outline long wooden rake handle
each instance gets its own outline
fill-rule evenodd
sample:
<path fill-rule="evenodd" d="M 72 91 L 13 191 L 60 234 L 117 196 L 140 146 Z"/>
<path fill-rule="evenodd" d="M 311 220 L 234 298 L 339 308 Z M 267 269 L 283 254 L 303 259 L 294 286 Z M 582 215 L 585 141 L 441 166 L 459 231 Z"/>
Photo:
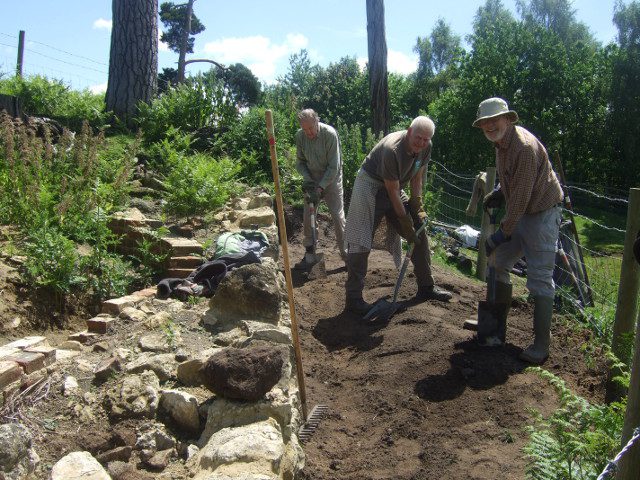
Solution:
<path fill-rule="evenodd" d="M 289 259 L 287 235 L 286 230 L 282 197 L 280 186 L 279 173 L 274 132 L 273 119 L 271 110 L 266 110 L 265 114 L 266 120 L 266 125 L 270 150 L 272 173 L 273 175 L 277 207 L 279 232 L 283 253 L 283 258 L 291 321 L 291 332 L 295 355 L 297 377 L 304 422 L 307 418 L 306 392 L 298 332 L 298 326 L 296 317 L 291 272 Z"/>

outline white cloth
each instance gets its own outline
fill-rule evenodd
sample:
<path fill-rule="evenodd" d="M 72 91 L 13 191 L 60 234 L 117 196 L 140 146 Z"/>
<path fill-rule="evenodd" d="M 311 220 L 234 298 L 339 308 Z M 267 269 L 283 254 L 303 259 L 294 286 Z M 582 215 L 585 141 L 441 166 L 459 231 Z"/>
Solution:
<path fill-rule="evenodd" d="M 480 233 L 479 231 L 468 225 L 462 225 L 454 230 L 456 237 L 462 242 L 464 247 L 477 247 Z"/>
<path fill-rule="evenodd" d="M 355 180 L 346 221 L 345 236 L 349 252 L 354 253 L 369 252 L 373 247 L 374 225 L 376 194 L 380 188 L 385 188 L 384 183 L 374 179 L 360 168 Z M 401 238 L 394 228 L 386 228 L 384 247 L 392 256 L 398 269 L 402 261 L 402 249 Z M 381 222 L 378 228 L 388 225 L 387 222 Z"/>

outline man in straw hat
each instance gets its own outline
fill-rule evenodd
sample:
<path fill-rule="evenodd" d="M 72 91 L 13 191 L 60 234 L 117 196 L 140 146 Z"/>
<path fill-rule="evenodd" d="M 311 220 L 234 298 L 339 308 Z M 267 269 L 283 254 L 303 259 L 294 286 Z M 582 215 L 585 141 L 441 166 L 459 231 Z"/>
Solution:
<path fill-rule="evenodd" d="M 553 279 L 557 241 L 561 219 L 562 188 L 550 163 L 545 147 L 535 136 L 523 127 L 514 125 L 518 120 L 517 112 L 509 109 L 506 101 L 500 98 L 490 98 L 480 102 L 473 126 L 481 129 L 488 140 L 494 144 L 496 151 L 496 167 L 499 180 L 497 187 L 484 198 L 483 205 L 485 209 L 498 208 L 506 203 L 506 212 L 497 231 L 486 239 L 485 245 L 487 256 L 496 268 L 495 302 L 510 304 L 512 289 L 509 272 L 518 259 L 524 255 L 527 262 L 527 287 L 534 300 L 533 324 L 535 337 L 534 342 L 519 355 L 522 360 L 541 365 L 549 356 L 550 332 L 555 290 Z M 485 346 L 504 345 L 508 307 L 504 312 L 503 318 L 499 318 L 497 331 L 486 339 Z M 488 291 L 487 299 L 492 298 Z"/>
<path fill-rule="evenodd" d="M 429 117 L 419 116 L 413 120 L 408 129 L 392 133 L 382 138 L 366 157 L 356 177 L 346 221 L 346 239 L 348 246 L 347 265 L 348 275 L 346 283 L 346 303 L 345 310 L 358 315 L 365 315 L 372 306 L 364 300 L 362 295 L 367 271 L 369 253 L 372 248 L 374 235 L 383 220 L 387 221 L 385 248 L 392 254 L 398 268 L 401 262 L 402 249 L 399 235 L 415 245 L 411 258 L 414 268 L 418 290 L 415 299 L 419 301 L 433 300 L 448 301 L 452 296 L 450 292 L 435 286 L 430 266 L 430 254 L 427 236 L 424 231 L 416 238 L 414 224 L 423 222 L 426 216 L 422 203 L 423 178 L 430 158 L 435 125 Z M 409 199 L 403 189 L 410 185 L 411 195 Z"/>

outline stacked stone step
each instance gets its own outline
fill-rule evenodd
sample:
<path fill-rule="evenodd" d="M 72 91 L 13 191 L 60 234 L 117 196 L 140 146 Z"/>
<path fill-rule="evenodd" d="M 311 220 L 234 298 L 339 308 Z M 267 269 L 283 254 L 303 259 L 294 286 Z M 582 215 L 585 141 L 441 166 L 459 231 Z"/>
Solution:
<path fill-rule="evenodd" d="M 9 343 L 0 347 L 0 407 L 16 392 L 40 381 L 47 376 L 46 368 L 56 363 L 56 349 L 48 345 L 46 337 L 38 336 L 29 336 Z"/>
<path fill-rule="evenodd" d="M 139 256 L 140 252 L 140 246 L 145 239 L 155 243 L 156 239 L 152 231 L 163 225 L 161 221 L 148 218 L 137 209 L 133 208 L 123 212 L 118 212 L 113 215 L 108 224 L 110 230 L 119 237 L 120 240 L 116 246 L 116 250 L 123 255 Z"/>
<path fill-rule="evenodd" d="M 167 254 L 167 259 L 165 263 L 166 268 L 165 277 L 174 278 L 185 278 L 194 270 L 203 263 L 203 246 L 198 242 L 194 240 L 181 237 L 165 237 L 160 239 L 160 248 L 162 252 Z"/>

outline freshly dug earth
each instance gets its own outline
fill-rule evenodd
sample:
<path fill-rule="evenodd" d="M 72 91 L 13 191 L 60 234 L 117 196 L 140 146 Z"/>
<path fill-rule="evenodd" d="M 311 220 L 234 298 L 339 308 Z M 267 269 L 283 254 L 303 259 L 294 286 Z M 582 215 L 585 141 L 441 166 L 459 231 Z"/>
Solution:
<path fill-rule="evenodd" d="M 308 409 L 318 404 L 328 405 L 329 411 L 305 446 L 307 461 L 302 477 L 309 480 L 348 479 L 525 479 L 526 458 L 522 450 L 529 439 L 524 427 L 532 422 L 531 408 L 549 415 L 557 406 L 557 397 L 552 387 L 534 373 L 526 371 L 528 365 L 518 359 L 518 353 L 532 341 L 532 306 L 526 302 L 522 286 L 509 316 L 506 348 L 479 350 L 472 341 L 473 333 L 462 329 L 463 319 L 477 316 L 477 301 L 485 297 L 485 285 L 444 266 L 434 266 L 436 282 L 454 293 L 450 303 L 432 301 L 412 305 L 386 322 L 367 322 L 355 315 L 343 312 L 346 271 L 337 251 L 327 217 L 321 218 L 320 251 L 326 254 L 327 279 L 307 281 L 302 274 L 294 273 L 294 292 L 305 376 Z M 590 369 L 581 348 L 589 335 L 555 321 L 551 354 L 544 367 L 565 380 L 572 390 L 592 401 L 601 402 L 603 397 L 604 362 L 600 360 Z M 392 293 L 398 273 L 389 254 L 381 250 L 371 253 L 364 295 L 369 303 Z M 405 277 L 399 299 L 409 300 L 417 289 L 414 275 Z M 292 263 L 302 258 L 301 237 L 294 234 L 290 248 Z"/>
<path fill-rule="evenodd" d="M 524 479 L 526 460 L 521 448 L 528 442 L 524 427 L 531 422 L 530 408 L 549 414 L 558 404 L 552 388 L 534 374 L 525 371 L 527 365 L 517 360 L 517 353 L 532 340 L 531 306 L 523 300 L 514 303 L 509 320 L 507 348 L 485 351 L 473 348 L 472 333 L 461 329 L 464 319 L 476 316 L 478 299 L 484 298 L 484 284 L 443 266 L 434 266 L 436 281 L 455 293 L 451 303 L 429 302 L 412 305 L 386 323 L 366 322 L 356 316 L 343 313 L 346 272 L 337 251 L 328 216 L 320 214 L 320 251 L 325 253 L 328 275 L 325 279 L 309 281 L 294 271 L 294 290 L 309 411 L 316 404 L 327 404 L 330 410 L 304 448 L 307 461 L 301 477 L 306 480 L 351 479 Z M 30 428 L 41 462 L 34 478 L 47 478 L 52 465 L 68 452 L 79 450 L 96 450 L 100 445 L 133 435 L 145 422 L 130 420 L 112 425 L 99 402 L 112 381 L 95 386 L 90 368 L 99 354 L 89 349 L 74 373 L 86 393 L 82 400 L 73 401 L 61 394 L 59 374 L 53 387 L 19 409 L 16 417 Z M 25 335 L 46 335 L 55 346 L 70 334 L 81 330 L 92 313 L 78 306 L 60 330 L 47 314 L 49 303 L 35 298 L 20 284 L 15 266 L 6 258 L 0 260 L 0 345 Z M 555 321 L 551 355 L 544 367 L 564 379 L 572 390 L 592 401 L 603 401 L 604 361 L 594 353 L 590 369 L 580 348 L 589 335 Z M 365 296 L 369 302 L 392 293 L 398 274 L 388 253 L 375 250 L 370 257 Z M 195 350 L 210 347 L 210 337 L 198 320 L 207 302 L 199 302 L 180 323 L 184 344 Z M 303 257 L 300 211 L 287 211 L 291 264 Z M 133 348 L 142 332 L 136 324 L 126 324 L 100 343 L 107 349 L 117 346 Z M 178 459 L 161 474 L 138 474 L 138 478 L 189 478 Z M 416 291 L 415 277 L 409 273 L 400 292 L 400 300 L 410 299 Z M 23 319 L 18 325 L 10 325 L 15 318 Z"/>

